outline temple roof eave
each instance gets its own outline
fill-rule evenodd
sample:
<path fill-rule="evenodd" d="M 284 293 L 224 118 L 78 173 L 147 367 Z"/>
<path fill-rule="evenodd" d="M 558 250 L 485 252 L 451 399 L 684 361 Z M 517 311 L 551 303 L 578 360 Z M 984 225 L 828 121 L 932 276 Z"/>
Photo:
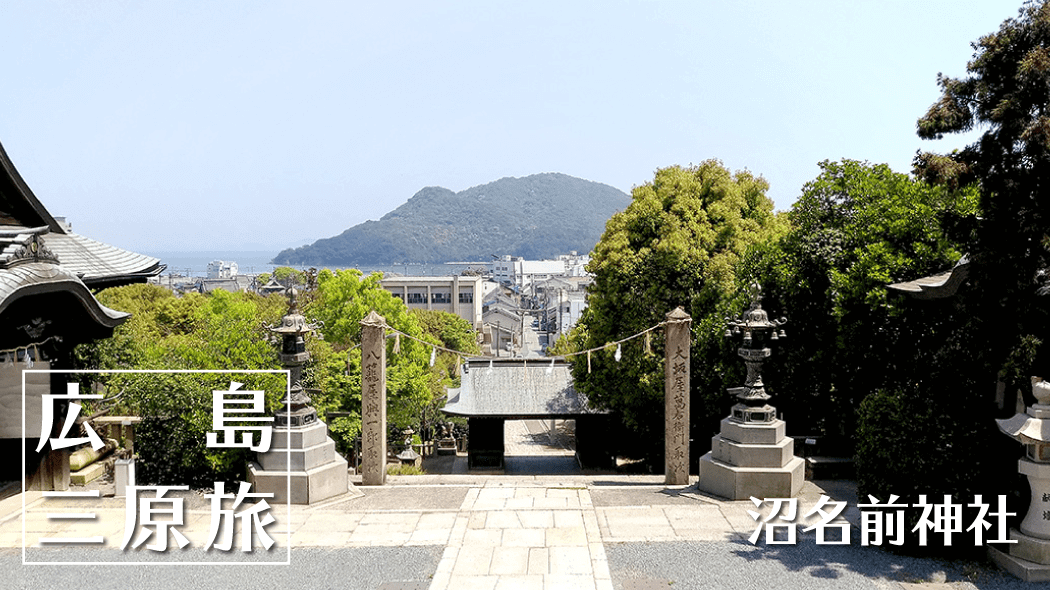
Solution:
<path fill-rule="evenodd" d="M 936 299 L 947 298 L 955 295 L 959 288 L 967 279 L 969 272 L 969 259 L 964 256 L 950 270 L 918 279 L 891 284 L 887 286 L 888 289 L 907 294 L 918 299 Z"/>
<path fill-rule="evenodd" d="M 31 262 L 0 270 L 0 315 L 6 312 L 11 305 L 22 298 L 41 294 L 67 292 L 78 300 L 90 319 L 100 327 L 110 330 L 118 326 L 131 317 L 128 313 L 116 311 L 101 304 L 81 280 L 58 265 L 44 262 Z"/>

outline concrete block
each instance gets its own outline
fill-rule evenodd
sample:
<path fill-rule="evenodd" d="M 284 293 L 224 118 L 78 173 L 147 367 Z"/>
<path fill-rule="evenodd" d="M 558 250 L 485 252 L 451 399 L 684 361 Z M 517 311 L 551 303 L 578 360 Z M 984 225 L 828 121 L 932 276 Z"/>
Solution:
<path fill-rule="evenodd" d="M 804 460 L 795 456 L 782 468 L 737 467 L 717 460 L 710 451 L 700 459 L 700 474 L 698 488 L 702 491 L 733 500 L 744 500 L 752 496 L 763 499 L 770 498 L 788 498 L 796 496 L 801 489 L 804 479 Z"/>
<path fill-rule="evenodd" d="M 1011 529 L 1009 537 L 1012 540 L 1017 540 L 1017 543 L 1009 545 L 1009 554 L 1020 559 L 1042 565 L 1050 565 L 1050 540 L 1042 539 L 1028 535 L 1016 529 Z"/>
<path fill-rule="evenodd" d="M 326 438 L 322 443 L 303 449 L 292 449 L 290 453 L 290 471 L 307 471 L 334 461 L 336 456 L 335 447 L 335 442 Z M 278 449 L 259 455 L 259 462 L 265 471 L 284 471 L 289 470 L 289 454 L 288 450 Z"/>
<path fill-rule="evenodd" d="M 853 458 L 843 457 L 833 457 L 811 456 L 806 458 L 806 479 L 810 480 L 831 479 L 854 479 L 856 471 Z"/>
<path fill-rule="evenodd" d="M 332 463 L 304 472 L 290 472 L 291 504 L 311 504 L 349 492 L 349 483 L 346 460 L 339 457 Z M 249 463 L 248 476 L 249 482 L 253 484 L 252 492 L 273 493 L 275 498 L 269 503 L 273 505 L 287 502 L 286 487 L 288 483 L 289 472 L 273 471 L 264 471 L 256 462 Z"/>
<path fill-rule="evenodd" d="M 1028 561 L 1014 556 L 1002 551 L 995 547 L 988 547 L 988 557 L 1000 567 L 1016 577 L 1026 582 L 1041 582 L 1050 581 L 1050 565 L 1044 565 Z"/>
<path fill-rule="evenodd" d="M 84 485 L 104 475 L 106 471 L 106 466 L 104 462 L 95 462 L 79 470 L 70 473 L 70 480 L 71 484 L 80 485 Z"/>
<path fill-rule="evenodd" d="M 746 444 L 776 444 L 785 438 L 786 425 L 784 421 L 778 419 L 768 423 L 743 423 L 727 418 L 722 420 L 720 431 L 721 436 L 734 442 Z"/>
<path fill-rule="evenodd" d="M 302 448 L 314 446 L 323 443 L 327 438 L 327 426 L 322 422 L 318 421 L 304 428 L 274 428 L 271 441 L 271 451 L 288 449 L 290 443 L 292 448 Z"/>
<path fill-rule="evenodd" d="M 794 440 L 789 437 L 785 437 L 775 444 L 748 444 L 736 442 L 716 435 L 712 440 L 712 451 L 714 459 L 731 465 L 743 467 L 783 467 L 793 458 Z"/>

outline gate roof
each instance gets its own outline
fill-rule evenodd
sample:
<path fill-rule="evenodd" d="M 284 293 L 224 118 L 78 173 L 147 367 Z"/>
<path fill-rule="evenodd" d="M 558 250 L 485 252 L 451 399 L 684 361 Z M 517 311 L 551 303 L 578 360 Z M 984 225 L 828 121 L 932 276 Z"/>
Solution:
<path fill-rule="evenodd" d="M 448 414 L 472 417 L 494 417 L 511 418 L 544 417 L 556 418 L 606 413 L 589 408 L 585 396 L 574 388 L 569 364 L 563 361 L 554 361 L 543 359 L 505 359 L 471 358 L 462 367 L 462 383 L 460 389 L 449 389 L 449 401 L 442 410 Z"/>

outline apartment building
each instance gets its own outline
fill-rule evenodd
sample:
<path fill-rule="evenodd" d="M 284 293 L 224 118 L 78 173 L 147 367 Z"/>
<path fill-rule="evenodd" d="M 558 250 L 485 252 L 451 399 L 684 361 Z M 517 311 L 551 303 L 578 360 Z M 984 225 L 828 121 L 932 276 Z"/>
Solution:
<path fill-rule="evenodd" d="M 417 277 L 398 277 L 382 278 L 381 283 L 383 288 L 406 303 L 410 309 L 423 309 L 444 311 L 458 315 L 469 322 L 477 330 L 482 330 L 482 302 L 486 292 L 496 288 L 495 284 L 479 276 L 453 275 L 455 276 Z"/>

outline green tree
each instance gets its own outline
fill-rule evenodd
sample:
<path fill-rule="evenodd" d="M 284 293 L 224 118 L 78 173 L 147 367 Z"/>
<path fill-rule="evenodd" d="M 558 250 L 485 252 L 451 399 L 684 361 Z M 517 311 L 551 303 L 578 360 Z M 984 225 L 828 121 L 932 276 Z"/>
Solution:
<path fill-rule="evenodd" d="M 274 269 L 272 275 L 278 282 L 287 287 L 299 287 L 306 286 L 308 281 L 307 274 L 303 271 L 286 266 L 279 266 Z"/>
<path fill-rule="evenodd" d="M 481 353 L 478 341 L 478 333 L 468 321 L 454 314 L 436 310 L 413 309 L 409 312 L 416 316 L 427 339 L 447 349 L 464 353 L 468 355 L 477 355 Z M 439 352 L 435 356 L 429 375 L 430 398 L 420 411 L 420 431 L 424 440 L 433 439 L 432 427 L 436 422 L 447 420 L 440 411 L 447 399 L 447 388 L 460 386 L 459 366 L 461 361 L 461 356 L 445 352 Z"/>
<path fill-rule="evenodd" d="M 586 310 L 574 335 L 581 351 L 617 341 L 659 323 L 673 308 L 681 306 L 694 317 L 692 401 L 695 428 L 703 432 L 729 409 L 719 375 L 712 376 L 706 365 L 707 354 L 724 346 L 715 325 L 727 311 L 735 283 L 734 268 L 750 245 L 769 238 L 784 228 L 773 212 L 773 203 L 765 194 L 768 183 L 746 171 L 730 172 L 719 161 L 711 160 L 687 168 L 675 166 L 658 170 L 652 181 L 634 189 L 629 207 L 611 218 L 587 268 L 595 275 Z M 664 375 L 661 338 L 655 338 L 652 354 L 644 354 L 641 339 L 624 346 L 619 363 L 607 351 L 573 359 L 576 385 L 595 406 L 616 411 L 637 437 L 632 446 L 655 461 L 662 453 Z"/>
<path fill-rule="evenodd" d="M 820 163 L 821 174 L 804 186 L 802 194 L 790 212 L 791 230 L 778 241 L 758 245 L 750 251 L 740 271 L 742 282 L 759 281 L 765 290 L 767 304 L 788 314 L 790 338 L 784 341 L 769 362 L 766 376 L 776 397 L 773 404 L 784 414 L 793 433 L 801 435 L 822 434 L 835 438 L 833 446 L 845 454 L 851 453 L 856 427 L 856 410 L 862 400 L 877 389 L 912 382 L 923 374 L 927 361 L 924 356 L 941 348 L 939 339 L 953 329 L 945 322 L 947 315 L 916 308 L 888 291 L 885 285 L 948 270 L 961 256 L 959 245 L 947 236 L 937 221 L 947 214 L 964 215 L 973 213 L 977 201 L 974 190 L 948 190 L 893 171 L 887 166 L 844 160 Z"/>
<path fill-rule="evenodd" d="M 268 342 L 262 325 L 275 322 L 283 310 L 279 297 L 264 298 L 251 294 L 216 291 L 208 295 L 190 294 L 179 298 L 160 286 L 141 284 L 103 290 L 96 296 L 104 305 L 133 313 L 132 317 L 115 331 L 113 338 L 76 347 L 78 369 L 278 369 L 277 357 Z M 144 422 L 136 429 L 139 478 L 144 482 L 160 484 L 188 484 L 205 488 L 216 481 L 243 479 L 247 452 L 242 449 L 206 449 L 205 437 L 212 427 L 211 390 L 229 388 L 231 375 L 170 374 L 164 375 L 116 374 L 98 378 L 113 402 L 105 402 L 117 413 L 143 416 Z M 267 392 L 267 411 L 276 411 L 284 394 L 283 377 L 261 374 L 238 374 L 235 379 L 245 384 L 244 390 L 260 389 Z"/>
<path fill-rule="evenodd" d="M 983 129 L 980 139 L 963 149 L 946 155 L 920 154 L 915 161 L 917 172 L 937 181 L 956 185 L 976 181 L 980 189 L 980 217 L 972 216 L 953 220 L 956 231 L 972 239 L 969 245 L 971 264 L 969 285 L 962 296 L 972 317 L 969 327 L 981 345 L 971 350 L 970 367 L 980 367 L 986 381 L 997 373 L 1013 388 L 1022 387 L 1029 374 L 1046 364 L 1046 342 L 1050 311 L 1040 293 L 1047 293 L 1045 271 L 1050 265 L 1050 203 L 1045 188 L 1050 180 L 1050 6 L 1044 1 L 1026 2 L 1016 18 L 1005 20 L 998 31 L 982 37 L 973 45 L 974 53 L 963 79 L 938 75 L 942 96 L 917 123 L 919 137 L 939 140 L 944 134 Z"/>
<path fill-rule="evenodd" d="M 431 391 L 429 374 L 429 347 L 419 342 L 425 338 L 417 317 L 411 314 L 403 302 L 393 296 L 380 286 L 381 274 L 375 273 L 365 276 L 357 269 L 347 269 L 334 272 L 325 269 L 317 277 L 317 290 L 305 310 L 308 316 L 323 322 L 325 340 L 338 350 L 353 347 L 361 343 L 361 322 L 373 309 L 384 318 L 388 326 L 414 338 L 387 338 L 387 373 L 388 423 L 399 430 L 419 426 L 419 417 L 431 398 Z M 353 382 L 360 384 L 361 359 L 359 348 L 346 353 L 346 371 Z M 360 399 L 358 391 L 355 406 L 341 408 L 360 413 Z M 395 342 L 399 342 L 399 351 L 394 353 Z"/>

